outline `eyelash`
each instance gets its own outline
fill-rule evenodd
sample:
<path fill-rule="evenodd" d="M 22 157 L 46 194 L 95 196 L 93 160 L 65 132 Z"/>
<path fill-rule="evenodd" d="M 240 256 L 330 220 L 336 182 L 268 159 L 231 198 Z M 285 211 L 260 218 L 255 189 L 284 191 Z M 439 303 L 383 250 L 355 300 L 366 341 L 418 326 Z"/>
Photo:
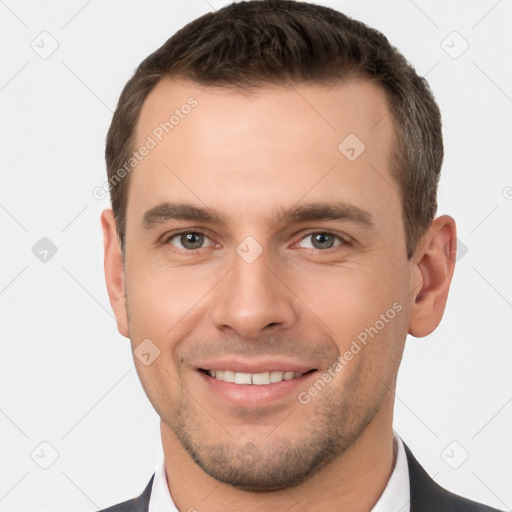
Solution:
<path fill-rule="evenodd" d="M 351 240 L 345 238 L 334 232 L 326 230 L 316 230 L 305 234 L 296 242 L 292 245 L 296 245 L 306 238 L 316 234 L 322 234 L 331 235 L 338 239 L 341 243 L 329 249 L 309 249 L 310 251 L 314 251 L 320 253 L 325 253 L 329 254 L 344 246 L 351 246 L 352 244 Z M 170 245 L 170 240 L 183 234 L 201 234 L 208 238 L 208 234 L 200 228 L 196 229 L 189 229 L 173 233 L 163 239 L 163 245 Z M 187 253 L 193 255 L 202 249 L 206 249 L 208 247 L 201 247 L 197 249 L 181 249 L 174 247 L 172 247 L 182 254 Z"/>

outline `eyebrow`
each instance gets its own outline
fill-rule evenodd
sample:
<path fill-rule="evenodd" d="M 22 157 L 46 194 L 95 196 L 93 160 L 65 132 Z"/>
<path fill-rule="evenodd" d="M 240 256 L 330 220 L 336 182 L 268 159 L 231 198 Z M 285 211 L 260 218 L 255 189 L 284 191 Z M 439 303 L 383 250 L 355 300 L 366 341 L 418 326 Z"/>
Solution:
<path fill-rule="evenodd" d="M 334 203 L 310 203 L 285 211 L 279 220 L 287 223 L 330 220 L 341 220 L 364 226 L 370 228 L 374 228 L 374 223 L 372 215 L 368 212 L 358 207 L 342 202 Z"/>
<path fill-rule="evenodd" d="M 223 220 L 219 214 L 213 210 L 188 203 L 176 203 L 164 202 L 146 211 L 143 216 L 142 225 L 145 229 L 151 229 L 156 225 L 164 223 L 170 220 L 184 220 L 223 224 Z"/>
<path fill-rule="evenodd" d="M 292 208 L 277 216 L 278 222 L 293 223 L 328 220 L 340 220 L 360 225 L 367 228 L 374 228 L 375 224 L 372 215 L 367 211 L 353 205 L 342 202 L 328 203 L 315 202 Z M 178 203 L 164 202 L 146 211 L 143 216 L 142 227 L 146 229 L 151 229 L 158 225 L 163 224 L 171 220 L 183 220 L 225 225 L 224 219 L 216 210 L 188 203 Z"/>

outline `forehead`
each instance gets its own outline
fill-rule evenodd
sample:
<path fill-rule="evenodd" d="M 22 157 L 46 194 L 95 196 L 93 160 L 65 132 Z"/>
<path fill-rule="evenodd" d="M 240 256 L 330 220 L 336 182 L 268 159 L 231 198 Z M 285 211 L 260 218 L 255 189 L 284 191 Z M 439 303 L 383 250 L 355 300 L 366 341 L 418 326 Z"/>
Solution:
<path fill-rule="evenodd" d="M 203 87 L 196 83 L 166 78 L 160 81 L 147 98 L 142 108 L 137 128 L 135 149 L 147 145 L 152 147 L 131 172 L 128 206 L 141 211 L 159 203 L 176 199 L 209 204 L 218 211 L 230 212 L 239 220 L 257 215 L 256 203 L 271 214 L 273 209 L 292 205 L 307 195 L 310 200 L 351 200 L 355 195 L 362 206 L 384 207 L 391 202 L 400 203 L 389 166 L 393 137 L 393 127 L 384 92 L 380 87 L 367 80 L 353 79 L 327 86 L 298 84 L 291 86 L 262 87 L 249 93 L 221 87 Z"/>

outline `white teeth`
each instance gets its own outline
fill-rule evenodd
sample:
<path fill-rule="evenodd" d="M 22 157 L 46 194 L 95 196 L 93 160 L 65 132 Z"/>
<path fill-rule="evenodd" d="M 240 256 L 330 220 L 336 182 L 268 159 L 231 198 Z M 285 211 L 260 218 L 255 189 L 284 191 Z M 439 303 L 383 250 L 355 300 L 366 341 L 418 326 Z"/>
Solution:
<path fill-rule="evenodd" d="M 209 370 L 207 375 L 226 382 L 233 382 L 237 384 L 267 385 L 267 384 L 280 382 L 284 380 L 289 380 L 300 377 L 304 373 L 290 371 L 284 372 L 276 371 L 259 373 L 253 374 L 240 372 L 236 372 L 229 370 Z"/>
<path fill-rule="evenodd" d="M 284 372 L 274 371 L 272 372 L 270 372 L 270 382 L 274 383 L 279 382 L 283 380 Z"/>
<path fill-rule="evenodd" d="M 252 383 L 251 378 L 251 374 L 249 373 L 237 373 L 239 372 L 235 373 L 235 378 L 234 382 L 237 384 L 250 384 Z"/>
<path fill-rule="evenodd" d="M 228 382 L 235 382 L 235 372 L 227 370 L 224 370 L 223 372 L 223 376 L 220 377 L 220 379 L 225 381 Z"/>
<path fill-rule="evenodd" d="M 265 385 L 270 383 L 270 376 L 269 372 L 263 372 L 265 373 L 252 374 L 252 384 L 259 385 Z"/>

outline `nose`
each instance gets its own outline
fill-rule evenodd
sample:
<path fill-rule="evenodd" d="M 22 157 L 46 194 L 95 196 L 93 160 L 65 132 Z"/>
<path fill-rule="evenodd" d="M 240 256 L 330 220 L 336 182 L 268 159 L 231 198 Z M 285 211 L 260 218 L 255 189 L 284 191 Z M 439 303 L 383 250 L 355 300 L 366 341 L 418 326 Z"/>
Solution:
<path fill-rule="evenodd" d="M 276 264 L 272 265 L 265 251 L 253 262 L 249 263 L 235 253 L 233 260 L 233 267 L 225 277 L 214 290 L 212 313 L 212 320 L 216 327 L 223 332 L 231 330 L 246 338 L 255 338 L 264 333 L 290 328 L 298 319 L 297 301 L 291 291 L 285 275 Z"/>

